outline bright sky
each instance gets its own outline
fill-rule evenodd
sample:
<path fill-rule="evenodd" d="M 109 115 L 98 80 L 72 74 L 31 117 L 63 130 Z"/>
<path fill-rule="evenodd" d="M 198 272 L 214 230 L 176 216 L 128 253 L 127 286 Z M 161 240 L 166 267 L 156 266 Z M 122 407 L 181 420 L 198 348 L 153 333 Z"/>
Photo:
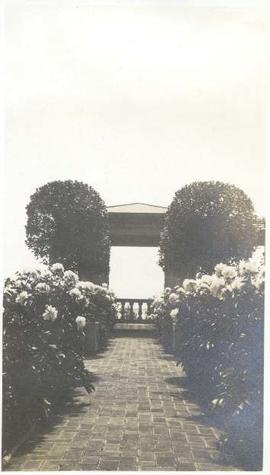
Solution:
<path fill-rule="evenodd" d="M 15 1 L 6 1 L 5 33 L 6 61 L 5 224 L 5 252 L 4 275 L 36 262 L 24 243 L 25 207 L 36 188 L 52 180 L 75 179 L 88 183 L 100 193 L 107 205 L 140 202 L 168 206 L 176 190 L 196 180 L 219 180 L 232 183 L 240 187 L 251 197 L 259 214 L 264 214 L 264 182 L 266 73 L 265 37 L 266 33 L 265 13 L 261 0 L 165 1 L 119 1 L 55 0 Z M 157 265 L 157 249 L 113 249 L 111 263 L 111 285 L 119 296 L 149 296 L 158 293 L 163 284 L 162 272 Z"/>

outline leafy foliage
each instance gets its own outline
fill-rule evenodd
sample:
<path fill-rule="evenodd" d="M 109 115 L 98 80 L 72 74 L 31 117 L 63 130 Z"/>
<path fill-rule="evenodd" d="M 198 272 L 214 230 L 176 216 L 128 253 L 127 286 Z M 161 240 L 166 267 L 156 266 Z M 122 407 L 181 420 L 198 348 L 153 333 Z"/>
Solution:
<path fill-rule="evenodd" d="M 177 286 L 172 290 L 168 289 L 153 303 L 153 312 L 157 320 L 161 332 L 165 332 L 174 320 L 177 329 L 176 350 L 190 383 L 208 406 L 225 425 L 227 433 L 223 439 L 224 447 L 233 450 L 239 461 L 249 469 L 260 469 L 262 459 L 262 420 L 263 398 L 263 348 L 264 294 L 264 261 L 261 249 L 257 249 L 252 258 L 232 265 L 217 264 L 212 275 L 197 274 L 196 279 L 186 279 L 181 287 Z"/>
<path fill-rule="evenodd" d="M 242 190 L 234 186 L 220 182 L 208 181 L 210 182 L 195 182 L 176 192 L 173 200 L 167 211 L 164 228 L 161 235 L 160 250 L 160 264 L 164 270 L 172 270 L 176 275 L 190 277 L 200 270 L 207 272 L 211 271 L 218 262 L 229 262 L 230 260 L 248 257 L 257 243 L 257 218 L 251 201 Z"/>
<path fill-rule="evenodd" d="M 85 318 L 85 322 L 100 322 L 101 345 L 105 343 L 110 332 L 115 322 L 117 310 L 116 311 L 115 297 L 112 291 L 109 290 L 107 284 L 105 283 L 100 286 L 89 282 L 80 281 L 70 292 L 72 299 L 72 304 L 76 310 L 77 314 Z"/>
<path fill-rule="evenodd" d="M 114 296 L 107 288 L 88 282 L 80 282 L 77 274 L 71 271 L 65 271 L 62 264 L 57 263 L 43 270 L 34 270 L 18 272 L 14 278 L 8 278 L 5 283 L 4 294 L 3 335 L 3 408 L 4 448 L 8 448 L 22 430 L 17 427 L 26 427 L 33 421 L 47 416 L 56 402 L 67 393 L 68 389 L 82 384 L 88 392 L 92 390 L 91 375 L 85 367 L 83 360 L 84 332 L 87 321 L 98 317 L 108 331 L 112 324 L 114 313 Z"/>
<path fill-rule="evenodd" d="M 62 263 L 65 267 L 79 272 L 80 276 L 100 283 L 106 280 L 109 270 L 110 239 L 109 241 L 107 212 L 104 202 L 93 188 L 83 183 L 76 181 L 67 180 L 51 182 L 37 189 L 31 198 L 27 208 L 26 242 L 28 246 L 34 253 L 36 257 L 42 258 L 44 263 L 51 264 L 57 262 Z"/>

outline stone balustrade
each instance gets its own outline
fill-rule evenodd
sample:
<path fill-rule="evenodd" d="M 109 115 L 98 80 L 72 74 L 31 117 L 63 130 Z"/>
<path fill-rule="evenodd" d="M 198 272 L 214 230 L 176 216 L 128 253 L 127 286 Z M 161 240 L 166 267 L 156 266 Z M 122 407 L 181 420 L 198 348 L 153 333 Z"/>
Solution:
<path fill-rule="evenodd" d="M 144 299 L 120 298 L 116 300 L 117 308 L 118 306 L 117 319 L 118 322 L 136 322 L 151 323 L 152 321 L 150 314 L 150 310 L 152 302 L 152 299 Z"/>

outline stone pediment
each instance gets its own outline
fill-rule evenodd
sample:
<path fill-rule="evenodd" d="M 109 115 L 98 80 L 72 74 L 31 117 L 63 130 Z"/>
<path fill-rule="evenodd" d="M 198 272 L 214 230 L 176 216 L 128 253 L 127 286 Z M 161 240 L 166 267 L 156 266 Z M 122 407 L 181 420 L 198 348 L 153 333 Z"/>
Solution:
<path fill-rule="evenodd" d="M 162 214 L 166 213 L 167 209 L 166 207 L 154 205 L 143 203 L 130 203 L 128 204 L 116 205 L 107 207 L 108 214 L 109 213 L 129 213 L 150 214 Z"/>

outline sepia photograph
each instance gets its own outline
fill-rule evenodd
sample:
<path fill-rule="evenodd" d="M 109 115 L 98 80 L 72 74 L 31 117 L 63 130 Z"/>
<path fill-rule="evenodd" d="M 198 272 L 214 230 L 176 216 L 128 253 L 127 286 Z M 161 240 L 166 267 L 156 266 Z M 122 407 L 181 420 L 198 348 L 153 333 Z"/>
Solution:
<path fill-rule="evenodd" d="M 265 471 L 264 358 L 266 195 L 267 11 L 267 2 L 263 0 L 5 0 L 2 9 L 2 48 L 4 55 L 3 185 L 2 348 L 2 472 L 107 471 L 189 471 Z"/>

